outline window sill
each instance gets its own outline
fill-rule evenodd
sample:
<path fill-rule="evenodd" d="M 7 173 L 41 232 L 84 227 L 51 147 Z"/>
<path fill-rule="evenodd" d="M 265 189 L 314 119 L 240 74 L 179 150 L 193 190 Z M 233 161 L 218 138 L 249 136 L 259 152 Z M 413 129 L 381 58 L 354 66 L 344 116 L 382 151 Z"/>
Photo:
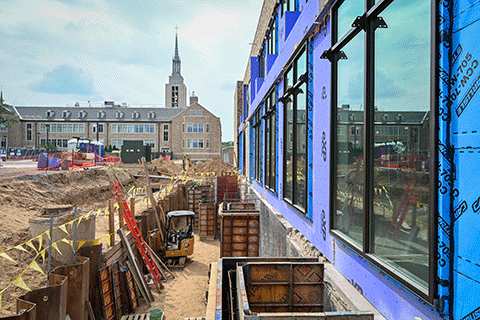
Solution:
<path fill-rule="evenodd" d="M 330 235 L 353 252 L 356 255 L 370 264 L 379 271 L 394 281 L 399 283 L 403 288 L 413 293 L 431 307 L 433 307 L 433 293 L 429 297 L 428 291 L 429 290 L 423 287 L 412 280 L 405 275 L 401 274 L 400 271 L 384 262 L 372 253 L 364 253 L 360 246 L 349 239 L 342 233 L 336 230 L 330 230 Z M 389 281 L 386 277 L 382 278 L 380 276 L 381 281 L 385 282 Z"/>

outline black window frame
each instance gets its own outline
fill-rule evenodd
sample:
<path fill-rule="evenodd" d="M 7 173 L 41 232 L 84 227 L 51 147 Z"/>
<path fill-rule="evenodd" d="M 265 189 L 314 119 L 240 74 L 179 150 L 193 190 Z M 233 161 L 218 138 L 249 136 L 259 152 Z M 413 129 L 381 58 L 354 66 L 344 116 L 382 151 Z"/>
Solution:
<path fill-rule="evenodd" d="M 373 218 L 371 209 L 374 192 L 370 177 L 373 175 L 373 152 L 367 152 L 368 147 L 374 143 L 374 114 L 375 110 L 374 101 L 375 88 L 374 79 L 375 50 L 374 31 L 379 21 L 377 17 L 395 0 L 365 0 L 364 13 L 355 20 L 350 30 L 339 39 L 337 35 L 338 9 L 346 0 L 339 0 L 332 7 L 332 16 L 331 47 L 322 54 L 321 58 L 329 59 L 331 63 L 331 145 L 335 145 L 338 133 L 337 128 L 337 65 L 338 60 L 345 58 L 342 48 L 346 46 L 356 35 L 365 30 L 365 46 L 364 50 L 365 58 L 364 93 L 364 119 L 371 119 L 371 121 L 365 121 L 364 130 L 366 148 L 363 156 L 365 160 L 364 181 L 364 228 L 363 244 L 361 248 L 342 234 L 334 229 L 334 215 L 336 208 L 336 201 L 334 196 L 330 197 L 330 234 L 377 268 L 409 290 L 430 305 L 433 306 L 438 295 L 437 267 L 436 252 L 438 231 L 435 223 L 438 219 L 438 194 L 436 190 L 438 155 L 438 98 L 439 85 L 438 64 L 439 41 L 438 32 L 439 28 L 436 22 L 439 18 L 439 10 L 435 0 L 430 0 L 431 11 L 430 60 L 430 130 L 429 134 L 430 142 L 430 178 L 429 187 L 431 192 L 430 201 L 430 209 L 428 226 L 429 230 L 429 275 L 427 292 L 412 280 L 378 258 L 372 254 L 373 232 L 372 222 Z M 337 157 L 335 148 L 331 148 L 331 172 L 336 172 Z M 330 179 L 333 195 L 336 191 L 336 174 L 331 174 Z"/>
<path fill-rule="evenodd" d="M 261 140 L 262 132 L 262 105 L 260 105 L 254 113 L 254 123 L 253 125 L 255 137 L 255 172 L 254 170 L 255 175 L 255 179 L 258 183 L 262 184 L 261 178 L 262 154 L 262 138 Z"/>
<path fill-rule="evenodd" d="M 163 127 L 163 140 L 164 142 L 168 142 L 169 140 L 169 131 L 170 127 L 169 124 L 164 124 Z"/>
<path fill-rule="evenodd" d="M 299 48 L 284 74 L 284 80 L 288 76 L 292 78 L 291 81 L 284 81 L 284 93 L 282 97 L 278 99 L 283 104 L 284 114 L 284 132 L 283 155 L 283 200 L 294 207 L 306 217 L 308 213 L 308 208 L 307 189 L 304 195 L 304 207 L 299 206 L 299 202 L 294 191 L 297 189 L 297 161 L 292 161 L 292 199 L 285 198 L 285 189 L 287 185 L 287 137 L 290 133 L 288 129 L 288 118 L 285 111 L 286 106 L 285 101 L 291 99 L 293 114 L 292 119 L 297 119 L 297 101 L 296 97 L 298 93 L 298 89 L 303 85 L 305 85 L 305 105 L 307 108 L 309 99 L 308 88 L 308 56 L 307 51 L 308 45 L 308 41 L 305 41 Z M 296 159 L 297 150 L 296 146 L 300 142 L 296 140 L 297 135 L 297 121 L 293 121 L 292 159 Z M 298 73 L 298 67 L 297 63 L 304 53 L 305 55 L 305 73 L 300 75 Z M 308 159 L 308 135 L 305 135 L 305 144 L 306 148 L 305 153 L 305 159 Z M 305 185 L 308 189 L 308 175 L 305 173 Z M 306 112 L 305 123 L 308 124 L 308 116 Z M 287 86 L 290 82 L 291 86 Z"/>
<path fill-rule="evenodd" d="M 276 154 L 277 150 L 276 145 L 276 113 L 277 107 L 276 90 L 276 86 L 275 84 L 266 96 L 265 103 L 265 115 L 263 116 L 265 123 L 264 149 L 265 169 L 265 187 L 275 194 L 277 190 L 276 161 Z"/>
<path fill-rule="evenodd" d="M 264 78 L 265 76 L 265 53 L 264 46 L 262 46 L 262 48 L 259 53 L 258 57 L 259 69 L 259 78 Z"/>

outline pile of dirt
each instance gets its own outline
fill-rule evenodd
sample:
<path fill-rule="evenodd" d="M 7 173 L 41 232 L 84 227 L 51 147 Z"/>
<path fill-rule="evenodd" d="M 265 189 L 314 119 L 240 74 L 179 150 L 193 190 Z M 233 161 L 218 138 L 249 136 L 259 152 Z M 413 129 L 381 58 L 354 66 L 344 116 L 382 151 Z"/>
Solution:
<path fill-rule="evenodd" d="M 223 162 L 220 158 L 221 157 L 215 157 L 205 162 L 198 164 L 195 165 L 188 170 L 187 173 L 210 173 L 215 172 L 215 174 L 218 170 L 218 162 L 220 162 L 220 172 L 226 173 L 229 172 L 235 172 L 236 170 L 235 168 L 227 163 Z"/>
<path fill-rule="evenodd" d="M 180 171 L 178 166 L 172 161 L 167 160 L 162 158 L 163 159 L 158 158 L 160 159 L 155 159 L 151 162 L 155 167 L 155 169 L 158 173 L 163 174 L 174 175 L 178 173 Z"/>
<path fill-rule="evenodd" d="M 29 219 L 42 214 L 43 208 L 51 206 L 68 204 L 88 209 L 95 204 L 112 198 L 112 181 L 117 180 L 122 186 L 130 186 L 133 182 L 133 174 L 128 170 L 109 168 L 94 170 L 82 170 L 51 172 L 21 176 L 16 178 L 6 179 L 0 182 L 0 205 L 2 209 L 0 213 L 0 239 L 9 235 L 12 231 L 22 229 L 28 226 Z"/>

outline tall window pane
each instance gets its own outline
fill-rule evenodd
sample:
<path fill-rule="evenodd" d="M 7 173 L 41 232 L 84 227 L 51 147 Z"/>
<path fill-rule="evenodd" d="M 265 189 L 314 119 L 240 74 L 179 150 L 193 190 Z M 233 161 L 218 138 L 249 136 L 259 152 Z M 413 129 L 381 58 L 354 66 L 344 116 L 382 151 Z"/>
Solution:
<path fill-rule="evenodd" d="M 284 193 L 284 198 L 288 200 L 293 201 L 293 192 L 292 194 L 293 186 L 293 163 L 292 159 L 293 155 L 293 105 L 292 101 L 288 100 L 284 102 L 285 112 L 285 149 L 285 170 Z"/>
<path fill-rule="evenodd" d="M 363 91 L 364 85 L 364 35 L 360 33 L 342 49 L 348 59 L 339 59 L 337 70 L 338 74 L 337 87 L 337 121 L 338 131 L 345 134 L 337 134 L 336 145 L 336 206 L 334 222 L 334 228 L 342 232 L 358 244 L 362 245 L 363 235 L 363 192 L 364 172 L 363 149 L 364 144 L 363 133 L 359 131 L 359 135 L 353 134 L 351 128 L 357 124 L 363 124 L 363 114 L 362 107 L 364 95 Z"/>
<path fill-rule="evenodd" d="M 355 20 L 357 16 L 362 16 L 364 12 L 364 6 L 365 0 L 348 0 L 343 2 L 341 6 L 338 9 L 338 22 L 337 20 L 338 29 L 337 38 L 340 39 L 352 28 L 352 24 Z"/>
<path fill-rule="evenodd" d="M 427 287 L 429 264 L 428 229 L 429 205 L 431 194 L 429 184 L 430 143 L 429 139 L 430 99 L 430 1 L 396 1 L 381 14 L 388 25 L 388 29 L 378 29 L 375 34 L 375 104 L 378 108 L 375 112 L 374 177 L 374 188 L 382 192 L 375 192 L 373 203 L 374 213 L 374 253 L 387 263 L 400 270 L 423 286 Z"/>
<path fill-rule="evenodd" d="M 295 201 L 298 206 L 304 210 L 306 207 L 306 171 L 307 167 L 306 156 L 306 93 L 306 84 L 304 83 L 297 89 L 296 96 L 296 137 L 295 141 L 296 149 L 296 172 Z M 307 64 L 303 61 L 301 62 Z"/>

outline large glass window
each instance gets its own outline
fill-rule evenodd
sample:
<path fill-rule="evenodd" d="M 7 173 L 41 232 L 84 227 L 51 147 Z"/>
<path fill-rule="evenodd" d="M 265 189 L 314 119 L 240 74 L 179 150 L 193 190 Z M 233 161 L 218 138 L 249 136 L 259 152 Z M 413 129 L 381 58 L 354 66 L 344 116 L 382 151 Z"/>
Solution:
<path fill-rule="evenodd" d="M 31 141 L 32 139 L 32 125 L 31 123 L 27 123 L 26 126 L 26 139 L 27 141 Z"/>
<path fill-rule="evenodd" d="M 375 33 L 375 83 L 374 100 L 378 108 L 374 112 L 374 162 L 373 187 L 384 192 L 373 195 L 373 252 L 387 263 L 399 269 L 414 280 L 424 286 L 428 283 L 429 250 L 428 223 L 429 219 L 431 190 L 429 186 L 430 178 L 428 167 L 430 160 L 430 122 L 430 95 L 431 89 L 429 84 L 430 66 L 430 1 L 396 1 L 381 14 L 388 25 L 388 29 L 378 29 Z"/>
<path fill-rule="evenodd" d="M 163 130 L 164 128 L 163 133 L 163 141 L 169 141 L 169 125 L 167 124 L 165 124 Z"/>
<path fill-rule="evenodd" d="M 342 49 L 348 59 L 340 59 L 337 66 L 337 122 L 338 130 L 347 134 L 337 135 L 336 144 L 337 155 L 336 167 L 337 187 L 336 192 L 337 210 L 334 220 L 334 227 L 343 233 L 360 246 L 363 241 L 363 209 L 364 161 L 363 156 L 364 142 L 363 135 L 355 135 L 357 126 L 363 124 L 363 114 L 362 107 L 364 99 L 363 87 L 364 69 L 364 38 L 362 32 Z"/>
<path fill-rule="evenodd" d="M 306 213 L 307 161 L 307 138 L 306 134 L 307 114 L 306 112 L 307 100 L 307 60 L 305 49 L 303 48 L 284 75 L 284 94 L 281 100 L 284 106 L 285 131 L 284 142 L 285 140 L 284 151 L 284 187 L 283 194 L 286 201 L 296 206 L 301 212 Z"/>
<path fill-rule="evenodd" d="M 380 10 L 369 10 L 376 1 L 345 1 L 334 10 L 334 33 L 332 37 L 335 51 L 329 53 L 335 79 L 333 86 L 336 115 L 333 119 L 336 127 L 335 149 L 335 199 L 332 211 L 334 233 L 352 244 L 374 263 L 381 267 L 387 265 L 399 271 L 392 274 L 387 267 L 383 269 L 422 296 L 431 298 L 429 275 L 433 272 L 429 244 L 433 240 L 429 226 L 432 218 L 431 199 L 434 195 L 431 188 L 432 171 L 431 144 L 430 93 L 434 90 L 430 87 L 431 33 L 431 2 L 426 0 L 394 1 Z M 356 23 L 351 27 L 356 17 L 364 15 L 365 23 Z M 351 30 L 349 37 L 342 37 Z"/>
<path fill-rule="evenodd" d="M 274 86 L 273 89 L 268 95 L 265 104 L 266 108 L 265 123 L 265 183 L 266 187 L 275 192 L 276 190 L 276 92 Z"/>
<path fill-rule="evenodd" d="M 187 139 L 187 148 L 197 149 L 201 149 L 204 148 L 204 144 L 203 139 Z"/>

